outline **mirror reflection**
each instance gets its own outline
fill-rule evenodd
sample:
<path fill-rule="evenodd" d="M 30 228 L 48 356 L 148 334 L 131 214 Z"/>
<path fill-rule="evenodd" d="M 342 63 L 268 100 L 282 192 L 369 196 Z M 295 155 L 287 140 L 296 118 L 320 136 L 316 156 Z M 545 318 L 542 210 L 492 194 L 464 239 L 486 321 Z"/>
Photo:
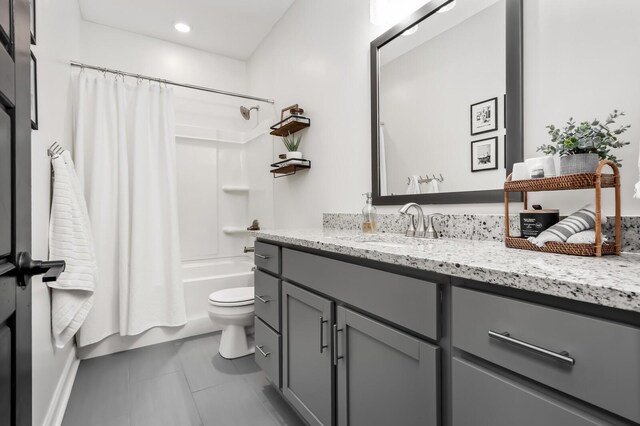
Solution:
<path fill-rule="evenodd" d="M 506 175 L 505 149 L 506 137 L 504 113 L 506 93 L 506 0 L 458 0 L 448 4 L 424 21 L 417 24 L 379 49 L 379 117 L 380 135 L 379 156 L 380 196 L 485 190 L 502 188 Z"/>

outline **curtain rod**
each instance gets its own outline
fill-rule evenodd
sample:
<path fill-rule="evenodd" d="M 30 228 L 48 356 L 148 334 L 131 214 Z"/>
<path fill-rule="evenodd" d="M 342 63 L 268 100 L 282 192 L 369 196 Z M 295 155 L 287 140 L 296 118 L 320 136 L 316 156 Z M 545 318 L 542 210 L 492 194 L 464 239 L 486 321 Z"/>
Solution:
<path fill-rule="evenodd" d="M 101 67 L 86 64 L 75 61 L 70 61 L 70 65 L 72 66 L 106 72 L 113 74 L 127 76 L 166 84 L 181 87 L 197 90 L 229 96 L 253 100 L 267 103 L 274 104 L 274 100 L 270 99 L 257 97 L 231 92 L 200 86 L 176 82 L 164 79 L 132 73 Z"/>

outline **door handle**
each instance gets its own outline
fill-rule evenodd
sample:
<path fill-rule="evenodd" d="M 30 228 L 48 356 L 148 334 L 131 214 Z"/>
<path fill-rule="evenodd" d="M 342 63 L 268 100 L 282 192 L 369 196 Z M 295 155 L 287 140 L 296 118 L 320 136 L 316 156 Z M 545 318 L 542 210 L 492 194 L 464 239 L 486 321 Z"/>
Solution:
<path fill-rule="evenodd" d="M 57 280 L 66 267 L 66 262 L 62 260 L 52 261 L 33 260 L 31 256 L 28 252 L 21 252 L 18 256 L 18 266 L 19 283 L 22 287 L 26 286 L 28 281 L 32 276 L 44 274 L 43 278 L 43 282 L 52 282 Z"/>
<path fill-rule="evenodd" d="M 321 315 L 319 324 L 320 326 L 320 353 L 323 353 L 323 349 L 328 348 L 328 344 L 324 344 L 324 324 L 329 322 L 327 321 L 329 320 L 325 320 Z"/>
<path fill-rule="evenodd" d="M 345 355 L 339 355 L 338 353 L 339 349 L 338 340 L 338 333 L 343 331 L 343 329 L 339 329 L 337 328 L 337 324 L 333 324 L 333 362 L 337 367 L 338 360 L 343 359 Z"/>

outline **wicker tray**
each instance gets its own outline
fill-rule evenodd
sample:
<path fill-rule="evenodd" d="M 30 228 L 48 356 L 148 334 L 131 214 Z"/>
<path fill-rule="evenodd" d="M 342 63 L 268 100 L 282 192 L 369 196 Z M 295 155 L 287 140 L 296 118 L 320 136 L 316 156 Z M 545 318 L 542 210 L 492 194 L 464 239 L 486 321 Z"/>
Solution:
<path fill-rule="evenodd" d="M 514 237 L 506 237 L 505 242 L 507 247 L 511 248 L 529 250 L 550 253 L 583 256 L 596 256 L 596 246 L 592 244 L 566 243 L 552 242 L 547 242 L 543 247 L 539 247 L 529 242 L 526 238 Z M 601 255 L 616 255 L 616 243 L 606 242 L 602 244 Z"/>
<path fill-rule="evenodd" d="M 504 184 L 504 190 L 508 192 L 530 192 L 555 190 L 568 190 L 594 188 L 596 184 L 597 173 L 584 173 L 582 174 L 575 174 L 565 175 L 536 179 L 531 179 L 511 181 L 507 180 Z M 601 174 L 601 187 L 606 188 L 615 187 L 615 176 L 612 174 Z"/>

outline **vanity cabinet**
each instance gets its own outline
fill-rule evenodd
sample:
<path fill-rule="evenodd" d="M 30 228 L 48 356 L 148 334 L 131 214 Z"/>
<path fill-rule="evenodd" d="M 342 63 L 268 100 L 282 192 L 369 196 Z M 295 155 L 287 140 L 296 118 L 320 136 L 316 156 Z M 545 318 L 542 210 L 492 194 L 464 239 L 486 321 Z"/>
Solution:
<path fill-rule="evenodd" d="M 439 381 L 439 348 L 344 307 L 337 307 L 337 322 L 334 328 L 334 359 L 337 369 L 337 422 L 338 426 L 357 425 L 438 425 Z"/>
<path fill-rule="evenodd" d="M 333 322 L 333 302 L 288 283 L 282 283 L 282 326 L 283 344 L 282 348 L 283 374 L 282 392 L 286 398 L 310 425 L 331 425 L 333 413 L 333 388 L 331 330 Z"/>

